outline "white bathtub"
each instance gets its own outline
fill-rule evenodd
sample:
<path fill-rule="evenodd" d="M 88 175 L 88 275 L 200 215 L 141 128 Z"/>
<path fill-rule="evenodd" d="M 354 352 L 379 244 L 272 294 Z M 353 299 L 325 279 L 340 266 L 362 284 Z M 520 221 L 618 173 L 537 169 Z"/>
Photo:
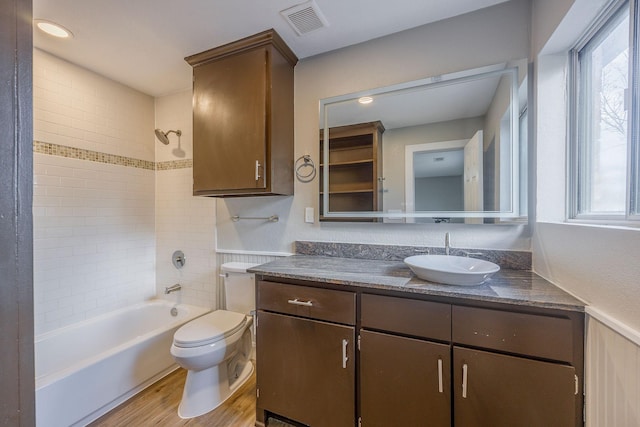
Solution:
<path fill-rule="evenodd" d="M 156 300 L 122 309 L 38 336 L 35 341 L 36 399 L 36 421 L 38 427 L 64 427 L 88 424 L 176 368 L 170 350 L 174 332 L 182 324 L 209 311 L 204 308 L 181 304 L 177 306 L 178 314 L 175 318 L 169 313 L 174 304 L 161 300 Z"/>

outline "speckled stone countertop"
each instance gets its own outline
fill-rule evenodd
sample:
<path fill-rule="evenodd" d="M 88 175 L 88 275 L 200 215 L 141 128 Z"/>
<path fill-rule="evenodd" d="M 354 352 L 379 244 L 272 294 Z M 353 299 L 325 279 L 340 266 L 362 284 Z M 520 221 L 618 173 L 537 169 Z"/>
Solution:
<path fill-rule="evenodd" d="M 585 304 L 531 271 L 521 270 L 502 269 L 483 284 L 474 286 L 456 286 L 431 283 L 417 278 L 409 268 L 401 261 L 370 260 L 319 256 L 297 255 L 283 258 L 251 268 L 250 272 L 276 278 L 293 279 L 369 288 L 476 301 L 484 301 L 526 306 L 549 308 L 583 312 Z"/>

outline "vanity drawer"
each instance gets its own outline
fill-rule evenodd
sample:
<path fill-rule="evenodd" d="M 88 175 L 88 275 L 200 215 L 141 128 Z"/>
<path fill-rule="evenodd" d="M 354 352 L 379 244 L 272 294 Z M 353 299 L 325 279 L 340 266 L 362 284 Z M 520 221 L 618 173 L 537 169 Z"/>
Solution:
<path fill-rule="evenodd" d="M 258 281 L 257 308 L 261 310 L 265 310 L 315 319 L 351 325 L 355 325 L 356 317 L 356 300 L 355 293 L 342 291 L 264 281 Z"/>
<path fill-rule="evenodd" d="M 569 362 L 573 362 L 573 340 L 572 323 L 570 319 L 550 316 L 501 311 L 481 308 L 453 306 L 452 312 L 453 318 L 453 342 L 461 344 L 555 360 Z"/>
<path fill-rule="evenodd" d="M 361 295 L 361 311 L 362 327 L 443 341 L 451 341 L 451 305 L 447 304 L 418 300 L 366 294 Z"/>

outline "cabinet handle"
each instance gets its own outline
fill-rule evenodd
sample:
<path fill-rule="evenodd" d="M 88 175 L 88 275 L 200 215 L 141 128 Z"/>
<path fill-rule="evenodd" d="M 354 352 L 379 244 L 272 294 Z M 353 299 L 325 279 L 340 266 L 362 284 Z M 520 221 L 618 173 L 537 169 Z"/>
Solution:
<path fill-rule="evenodd" d="M 468 368 L 467 364 L 463 364 L 463 368 L 462 366 L 463 372 L 462 391 L 462 398 L 467 398 L 467 376 Z"/>
<path fill-rule="evenodd" d="M 255 166 L 255 179 L 257 182 L 260 178 L 259 169 L 261 166 L 258 159 L 257 161 L 256 159 Z"/>
<path fill-rule="evenodd" d="M 443 361 L 439 357 L 438 362 L 438 389 L 439 393 L 443 393 Z"/>
<path fill-rule="evenodd" d="M 286 301 L 290 304 L 304 306 L 308 307 L 312 307 L 313 305 L 312 301 L 301 301 L 297 298 L 294 298 L 296 299 Z"/>
<path fill-rule="evenodd" d="M 348 359 L 347 352 L 348 340 L 344 339 L 342 341 L 342 368 L 345 369 L 347 368 L 347 363 Z"/>

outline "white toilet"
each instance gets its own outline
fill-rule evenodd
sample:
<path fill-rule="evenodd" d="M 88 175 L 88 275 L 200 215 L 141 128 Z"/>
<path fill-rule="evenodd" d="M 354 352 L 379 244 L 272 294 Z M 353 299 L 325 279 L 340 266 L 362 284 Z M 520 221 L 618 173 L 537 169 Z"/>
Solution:
<path fill-rule="evenodd" d="M 245 271 L 256 264 L 232 262 L 221 265 L 221 269 L 225 277 L 226 310 L 217 310 L 193 320 L 179 328 L 174 335 L 171 353 L 177 364 L 188 370 L 187 377 L 178 413 L 181 418 L 192 418 L 208 412 L 216 408 L 232 395 L 251 375 L 254 368 L 250 359 L 252 352 L 252 331 L 250 327 L 254 321 L 251 313 L 255 308 L 255 292 L 254 275 Z"/>

